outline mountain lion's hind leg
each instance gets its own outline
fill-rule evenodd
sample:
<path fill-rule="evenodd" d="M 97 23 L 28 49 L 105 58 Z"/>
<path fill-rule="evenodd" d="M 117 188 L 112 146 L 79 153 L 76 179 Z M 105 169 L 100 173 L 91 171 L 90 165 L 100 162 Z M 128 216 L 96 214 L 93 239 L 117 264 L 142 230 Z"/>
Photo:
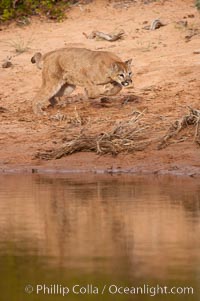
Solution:
<path fill-rule="evenodd" d="M 58 81 L 54 82 L 55 83 L 49 82 L 44 85 L 44 83 L 36 95 L 33 101 L 33 105 L 32 105 L 34 113 L 38 115 L 45 114 L 43 110 L 44 109 L 49 106 L 50 102 L 51 99 L 58 93 L 61 88 L 63 84 Z"/>

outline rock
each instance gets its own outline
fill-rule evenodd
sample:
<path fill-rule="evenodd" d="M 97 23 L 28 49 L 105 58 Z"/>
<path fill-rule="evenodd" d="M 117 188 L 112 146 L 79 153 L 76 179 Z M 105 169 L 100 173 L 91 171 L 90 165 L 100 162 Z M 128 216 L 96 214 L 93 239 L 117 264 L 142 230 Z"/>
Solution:
<path fill-rule="evenodd" d="M 2 68 L 9 68 L 13 66 L 12 62 L 10 61 L 6 61 L 2 64 Z"/>

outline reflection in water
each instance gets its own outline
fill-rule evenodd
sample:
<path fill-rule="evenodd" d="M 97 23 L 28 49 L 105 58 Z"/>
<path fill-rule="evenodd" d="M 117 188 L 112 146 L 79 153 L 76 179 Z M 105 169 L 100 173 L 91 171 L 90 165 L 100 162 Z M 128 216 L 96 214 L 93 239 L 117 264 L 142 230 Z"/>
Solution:
<path fill-rule="evenodd" d="M 25 175 L 5 175 L 0 177 L 0 260 L 2 276 L 6 283 L 4 288 L 12 285 L 13 290 L 2 294 L 6 300 L 19 300 L 19 296 L 32 300 L 42 300 L 32 296 L 24 296 L 22 288 L 27 283 L 49 282 L 54 283 L 89 280 L 101 282 L 110 281 L 110 283 L 122 280 L 125 284 L 132 283 L 151 282 L 174 283 L 179 284 L 184 283 L 194 286 L 200 283 L 200 185 L 196 179 L 181 179 L 143 178 L 128 176 L 97 176 L 92 175 L 82 176 L 77 175 L 71 176 Z M 149 300 L 142 297 L 138 298 L 132 296 L 130 300 Z M 190 296 L 183 300 L 197 300 Z M 61 300 L 54 296 L 53 300 Z"/>

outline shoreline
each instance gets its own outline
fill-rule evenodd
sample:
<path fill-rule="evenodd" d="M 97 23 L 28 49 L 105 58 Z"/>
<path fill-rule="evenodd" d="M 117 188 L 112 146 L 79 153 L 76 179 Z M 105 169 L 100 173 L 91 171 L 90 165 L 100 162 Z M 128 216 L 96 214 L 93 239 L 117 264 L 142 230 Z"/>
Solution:
<path fill-rule="evenodd" d="M 88 174 L 96 174 L 98 175 L 103 174 L 118 175 L 122 175 L 127 174 L 125 175 L 142 176 L 166 176 L 183 177 L 200 178 L 200 168 L 191 166 L 189 165 L 179 166 L 175 168 L 173 166 L 169 166 L 165 168 L 156 169 L 150 168 L 143 166 L 137 166 L 133 168 L 72 168 L 64 168 L 60 166 L 56 166 L 48 165 L 50 166 L 39 165 L 41 166 L 35 165 L 11 165 L 9 166 L 0 166 L 0 175 L 11 174 L 15 175 L 22 174 L 46 174 L 53 175 L 60 174 L 64 175 L 64 174 L 68 175 L 73 174 L 81 175 Z"/>

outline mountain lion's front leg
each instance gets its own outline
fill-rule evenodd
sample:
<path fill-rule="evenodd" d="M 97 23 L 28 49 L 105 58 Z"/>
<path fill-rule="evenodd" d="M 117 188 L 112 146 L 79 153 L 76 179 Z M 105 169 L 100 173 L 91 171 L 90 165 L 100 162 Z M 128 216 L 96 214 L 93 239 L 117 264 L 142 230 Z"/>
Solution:
<path fill-rule="evenodd" d="M 105 85 L 91 86 L 87 87 L 86 90 L 87 96 L 90 98 L 97 98 L 101 96 L 112 96 L 117 94 L 121 91 L 122 87 L 120 84 L 116 83 L 110 83 Z"/>
<path fill-rule="evenodd" d="M 101 86 L 87 86 L 85 89 L 87 97 L 92 99 L 97 98 L 101 96 L 103 91 L 103 87 Z"/>
<path fill-rule="evenodd" d="M 113 96 L 117 94 L 121 91 L 122 87 L 120 84 L 116 83 L 110 83 L 106 85 L 105 86 L 105 90 L 103 95 L 108 96 Z"/>
<path fill-rule="evenodd" d="M 42 86 L 40 90 L 38 92 L 33 100 L 32 106 L 33 110 L 36 115 L 42 115 L 46 114 L 44 111 L 44 109 L 48 107 L 49 104 L 50 106 L 50 101 L 58 92 L 62 86 L 62 83 L 59 83 L 59 80 L 58 82 L 50 83 L 43 85 Z"/>

